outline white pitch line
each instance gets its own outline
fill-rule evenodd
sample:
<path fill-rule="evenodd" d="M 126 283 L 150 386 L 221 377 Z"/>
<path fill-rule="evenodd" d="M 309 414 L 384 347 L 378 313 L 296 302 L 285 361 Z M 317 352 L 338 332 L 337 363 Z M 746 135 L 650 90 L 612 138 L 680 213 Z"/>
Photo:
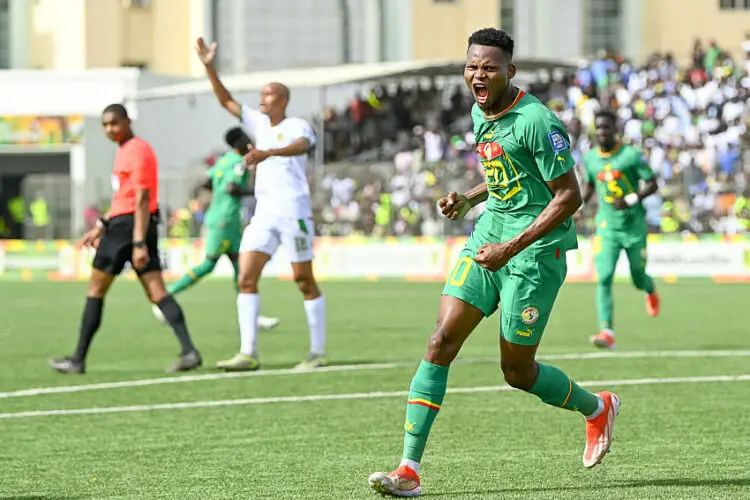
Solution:
<path fill-rule="evenodd" d="M 280 403 L 299 403 L 306 402 L 404 397 L 408 396 L 408 391 L 396 391 L 392 392 L 378 392 L 276 397 L 272 397 L 176 403 L 72 409 L 66 410 L 48 410 L 5 413 L 0 413 L 0 419 L 27 418 L 50 416 L 85 415 L 182 409 L 271 404 Z M 627 379 L 604 381 L 587 381 L 578 383 L 583 386 L 622 386 L 687 383 L 691 384 L 750 381 L 749 375 L 660 378 Z M 508 391 L 513 390 L 509 385 L 487 386 L 464 387 L 448 389 L 448 393 L 468 394 L 474 393 Z"/>
<path fill-rule="evenodd" d="M 309 371 L 303 371 L 295 369 L 283 369 L 261 370 L 254 372 L 238 372 L 175 376 L 80 385 L 34 388 L 0 393 L 0 399 L 27 397 L 42 395 L 137 387 L 228 379 L 233 378 L 260 377 L 358 371 L 383 370 L 417 366 L 418 361 L 407 362 L 373 363 L 329 366 Z M 541 361 L 604 359 L 681 358 L 714 357 L 750 357 L 750 350 L 701 350 L 685 351 L 676 350 L 674 351 L 596 351 L 583 353 L 538 355 L 537 359 Z M 499 363 L 499 358 L 467 358 L 455 360 L 454 364 L 474 364 Z"/>

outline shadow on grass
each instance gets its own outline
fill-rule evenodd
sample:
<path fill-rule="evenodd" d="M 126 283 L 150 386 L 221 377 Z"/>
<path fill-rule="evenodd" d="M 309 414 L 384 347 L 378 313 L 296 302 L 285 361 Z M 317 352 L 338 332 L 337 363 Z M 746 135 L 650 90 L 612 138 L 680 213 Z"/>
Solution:
<path fill-rule="evenodd" d="M 590 490 L 604 489 L 608 490 L 649 487 L 704 487 L 708 486 L 717 487 L 735 487 L 750 486 L 750 477 L 746 478 L 708 479 L 695 479 L 675 478 L 620 481 L 598 485 L 564 486 L 506 488 L 479 490 L 454 491 L 443 493 L 426 493 L 422 496 L 430 498 L 455 498 L 459 495 L 479 495 L 509 493 L 522 493 Z"/>

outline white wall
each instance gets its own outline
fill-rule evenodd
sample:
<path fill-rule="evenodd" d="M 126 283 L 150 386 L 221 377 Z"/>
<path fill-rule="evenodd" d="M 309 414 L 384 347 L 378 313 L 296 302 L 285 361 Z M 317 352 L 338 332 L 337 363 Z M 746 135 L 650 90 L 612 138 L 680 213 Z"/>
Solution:
<path fill-rule="evenodd" d="M 554 0 L 514 0 L 515 20 L 514 25 L 515 57 L 570 60 L 578 57 L 582 54 L 583 46 L 583 0 L 566 0 L 562 2 Z"/>

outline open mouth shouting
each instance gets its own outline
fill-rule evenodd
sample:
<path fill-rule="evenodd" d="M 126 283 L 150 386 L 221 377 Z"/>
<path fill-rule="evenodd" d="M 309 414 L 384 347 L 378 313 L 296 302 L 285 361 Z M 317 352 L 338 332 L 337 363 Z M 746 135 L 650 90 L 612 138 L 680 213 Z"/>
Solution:
<path fill-rule="evenodd" d="M 484 83 L 480 82 L 476 82 L 472 84 L 472 88 L 474 95 L 475 99 L 478 104 L 482 105 L 487 103 L 488 98 L 489 94 L 489 90 L 488 86 Z"/>

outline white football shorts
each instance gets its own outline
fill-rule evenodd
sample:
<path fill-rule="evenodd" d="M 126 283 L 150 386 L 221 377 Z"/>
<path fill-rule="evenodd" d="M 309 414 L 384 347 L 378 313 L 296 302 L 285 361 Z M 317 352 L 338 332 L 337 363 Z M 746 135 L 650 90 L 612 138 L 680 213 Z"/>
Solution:
<path fill-rule="evenodd" d="M 308 262 L 313 260 L 314 223 L 311 218 L 296 219 L 292 218 L 272 218 L 254 216 L 251 220 L 249 225 L 244 229 L 240 247 L 240 253 L 255 251 L 273 256 L 280 245 L 283 246 L 288 258 L 291 263 Z"/>

